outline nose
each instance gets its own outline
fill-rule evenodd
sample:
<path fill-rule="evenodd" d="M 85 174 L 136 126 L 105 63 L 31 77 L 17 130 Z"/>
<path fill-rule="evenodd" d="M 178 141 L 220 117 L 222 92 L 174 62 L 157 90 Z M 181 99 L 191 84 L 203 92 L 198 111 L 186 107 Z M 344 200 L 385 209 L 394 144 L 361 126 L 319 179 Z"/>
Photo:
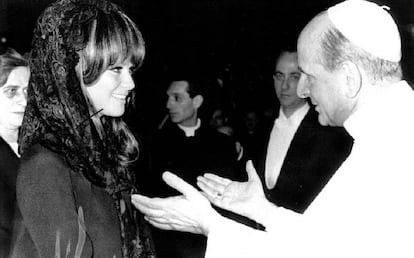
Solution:
<path fill-rule="evenodd" d="M 284 90 L 288 90 L 289 88 L 289 80 L 287 79 L 283 79 L 282 84 L 282 89 Z"/>
<path fill-rule="evenodd" d="M 301 76 L 298 83 L 297 90 L 297 95 L 301 98 L 305 98 L 309 97 L 310 91 L 309 92 L 309 87 L 304 78 L 306 76 Z"/>
<path fill-rule="evenodd" d="M 171 109 L 172 107 L 172 102 L 171 98 L 168 98 L 166 103 L 166 107 L 167 109 Z"/>
<path fill-rule="evenodd" d="M 24 90 L 19 90 L 15 97 L 16 99 L 16 103 L 19 105 L 26 107 L 27 103 L 27 98 L 26 94 Z"/>
<path fill-rule="evenodd" d="M 123 78 L 123 83 L 124 87 L 128 89 L 129 90 L 133 90 L 135 87 L 135 83 L 132 77 L 132 75 L 128 72 L 126 72 Z"/>

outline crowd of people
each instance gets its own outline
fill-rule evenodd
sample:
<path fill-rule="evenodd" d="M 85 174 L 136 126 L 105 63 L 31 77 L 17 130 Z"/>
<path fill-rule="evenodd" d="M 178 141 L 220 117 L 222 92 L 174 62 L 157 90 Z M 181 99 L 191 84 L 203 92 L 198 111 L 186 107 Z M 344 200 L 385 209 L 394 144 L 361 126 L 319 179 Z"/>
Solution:
<path fill-rule="evenodd" d="M 414 164 L 410 161 L 414 140 L 414 92 L 401 76 L 401 40 L 396 23 L 386 8 L 366 0 L 346 0 L 318 14 L 304 27 L 296 42 L 280 49 L 274 61 L 273 80 L 277 106 L 269 119 L 252 107 L 235 118 L 233 105 L 207 105 L 214 103 L 212 79 L 192 73 L 176 74 L 167 81 L 165 107 L 167 114 L 154 131 L 142 138 L 124 122 L 124 115 L 133 105 L 135 91 L 134 73 L 144 62 L 146 46 L 138 26 L 119 6 L 106 0 L 58 0 L 46 8 L 37 20 L 30 51 L 23 55 L 8 47 L 0 57 L 0 257 L 156 257 L 160 258 L 275 257 L 413 257 L 411 242 L 414 238 L 413 172 Z"/>

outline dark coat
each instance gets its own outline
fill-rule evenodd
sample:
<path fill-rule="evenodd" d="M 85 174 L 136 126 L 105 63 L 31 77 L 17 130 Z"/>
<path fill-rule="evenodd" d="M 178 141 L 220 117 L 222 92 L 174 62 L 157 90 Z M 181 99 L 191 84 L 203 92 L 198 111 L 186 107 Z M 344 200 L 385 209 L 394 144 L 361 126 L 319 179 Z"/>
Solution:
<path fill-rule="evenodd" d="M 172 196 L 179 193 L 169 187 L 162 181 L 161 176 L 163 172 L 167 170 L 176 174 L 192 185 L 196 187 L 196 177 L 202 175 L 207 172 L 211 172 L 227 178 L 240 180 L 242 177 L 237 165 L 237 157 L 235 143 L 227 136 L 207 127 L 202 124 L 200 128 L 196 130 L 194 137 L 186 137 L 185 134 L 176 124 L 169 123 L 154 137 L 155 143 L 153 144 L 152 159 L 152 171 L 153 175 L 152 186 L 152 193 L 156 196 Z M 153 232 L 154 242 L 158 258 L 200 258 L 204 257 L 206 245 L 206 237 L 199 235 L 188 233 L 159 230 L 153 227 Z"/>
<path fill-rule="evenodd" d="M 158 196 L 170 196 L 179 193 L 166 186 L 161 178 L 162 172 L 169 171 L 176 174 L 183 179 L 194 186 L 196 186 L 197 177 L 207 172 L 211 172 L 221 176 L 233 179 L 240 180 L 241 174 L 237 165 L 237 156 L 235 142 L 228 136 L 202 125 L 195 133 L 194 137 L 186 137 L 184 131 L 174 124 L 168 123 L 154 138 L 154 142 L 152 150 L 152 171 L 154 178 L 154 194 Z"/>
<path fill-rule="evenodd" d="M 267 189 L 265 182 L 265 163 L 267 148 L 266 148 L 258 169 L 268 200 L 279 206 L 301 213 L 305 211 L 349 154 L 352 148 L 353 140 L 351 136 L 341 127 L 335 127 L 321 126 L 318 121 L 318 113 L 311 107 L 300 124 L 292 140 L 281 168 L 280 173 L 275 186 L 273 189 Z"/>
<path fill-rule="evenodd" d="M 115 206 L 112 199 L 106 191 L 93 185 L 82 175 L 73 172 L 67 165 L 62 158 L 49 150 L 39 145 L 36 145 L 26 151 L 22 157 L 17 180 L 17 200 L 19 211 L 17 223 L 15 227 L 15 244 L 13 250 L 12 257 L 55 257 L 56 241 L 59 234 L 60 242 L 61 257 L 73 257 L 78 242 L 79 226 L 79 207 L 83 208 L 84 228 L 86 232 L 86 238 L 81 257 L 121 257 L 121 238 L 120 227 Z M 66 249 L 70 242 L 70 254 L 66 256 Z"/>
<path fill-rule="evenodd" d="M 10 248 L 10 244 L 12 235 L 13 220 L 15 207 L 16 197 L 16 183 L 17 171 L 19 160 L 17 156 L 8 144 L 0 137 L 0 257 L 7 257 Z"/>

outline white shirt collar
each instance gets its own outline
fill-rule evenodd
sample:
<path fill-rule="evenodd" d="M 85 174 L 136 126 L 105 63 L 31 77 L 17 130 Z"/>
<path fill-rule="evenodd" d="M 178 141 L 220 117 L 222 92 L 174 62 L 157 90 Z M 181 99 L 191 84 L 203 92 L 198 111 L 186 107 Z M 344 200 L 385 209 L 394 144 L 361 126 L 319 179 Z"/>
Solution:
<path fill-rule="evenodd" d="M 275 122 L 278 120 L 285 120 L 291 123 L 296 125 L 300 124 L 304 117 L 307 113 L 308 112 L 310 107 L 308 103 L 306 101 L 306 103 L 296 110 L 294 112 L 288 119 L 283 111 L 282 107 L 280 107 L 279 117 L 278 118 Z"/>
<path fill-rule="evenodd" d="M 199 128 L 200 128 L 201 124 L 201 121 L 198 117 L 197 122 L 195 126 L 191 126 L 189 127 L 183 126 L 179 124 L 178 125 L 179 128 L 184 131 L 184 132 L 187 138 L 188 137 L 193 137 L 195 135 L 195 131 Z"/>

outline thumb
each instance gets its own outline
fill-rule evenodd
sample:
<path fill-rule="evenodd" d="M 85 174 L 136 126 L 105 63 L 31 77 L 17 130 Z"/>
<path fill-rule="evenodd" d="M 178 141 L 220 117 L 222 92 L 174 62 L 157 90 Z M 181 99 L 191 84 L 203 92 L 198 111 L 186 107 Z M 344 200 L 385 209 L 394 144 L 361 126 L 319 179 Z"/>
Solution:
<path fill-rule="evenodd" d="M 248 176 L 248 181 L 260 181 L 260 179 L 255 169 L 251 160 L 248 160 L 246 164 L 246 169 Z"/>
<path fill-rule="evenodd" d="M 196 188 L 189 184 L 179 177 L 172 173 L 167 171 L 162 174 L 162 177 L 165 182 L 171 187 L 175 189 L 184 195 L 187 199 L 192 198 L 193 198 L 198 195 L 199 195 L 199 193 Z"/>

